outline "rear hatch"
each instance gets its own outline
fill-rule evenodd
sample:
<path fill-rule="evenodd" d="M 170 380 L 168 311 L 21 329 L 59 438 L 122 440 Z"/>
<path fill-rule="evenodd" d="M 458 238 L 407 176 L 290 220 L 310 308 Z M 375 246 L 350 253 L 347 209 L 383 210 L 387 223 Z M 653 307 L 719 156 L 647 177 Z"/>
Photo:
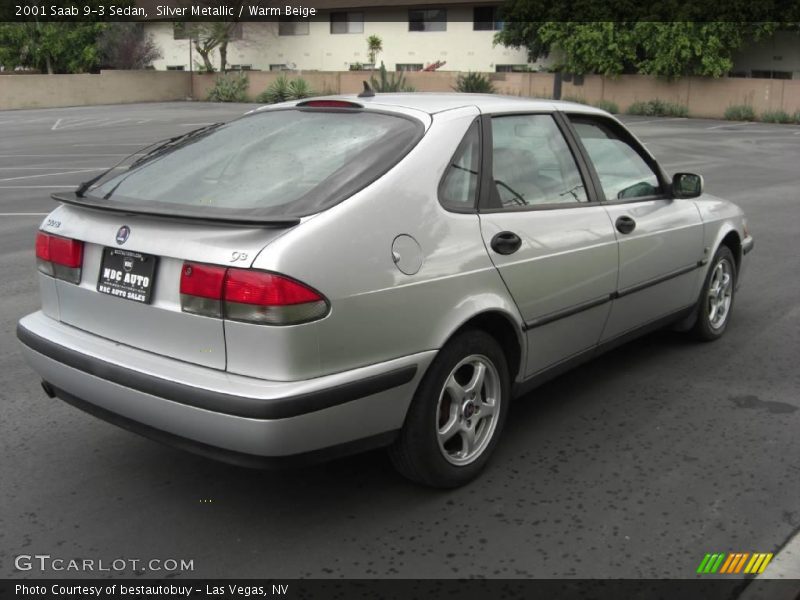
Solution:
<path fill-rule="evenodd" d="M 218 369 L 226 369 L 225 341 L 223 320 L 184 312 L 181 307 L 180 282 L 184 261 L 248 268 L 261 250 L 290 227 L 249 226 L 183 222 L 137 215 L 90 210 L 63 205 L 50 216 L 49 223 L 59 223 L 59 228 L 44 227 L 49 233 L 83 242 L 83 261 L 79 285 L 59 279 L 55 279 L 60 321 L 120 343 L 189 362 Z"/>
<path fill-rule="evenodd" d="M 250 269 L 255 259 L 270 243 L 309 217 L 353 195 L 384 174 L 406 155 L 423 136 L 427 122 L 404 113 L 367 110 L 352 102 L 328 101 L 317 107 L 309 100 L 306 107 L 259 111 L 226 124 L 172 139 L 135 160 L 127 171 L 112 171 L 72 193 L 53 196 L 65 203 L 47 218 L 42 230 L 57 237 L 52 252 L 67 252 L 67 261 L 76 260 L 74 276 L 51 260 L 55 286 L 42 286 L 43 295 L 51 288 L 58 298 L 47 298 L 43 305 L 57 304 L 60 321 L 116 342 L 203 366 L 259 376 L 294 377 L 298 372 L 268 373 L 257 365 L 245 370 L 226 361 L 226 342 L 251 348 L 269 346 L 268 340 L 291 347 L 290 335 L 300 336 L 303 328 L 284 328 L 286 335 L 265 336 L 265 327 L 309 322 L 327 315 L 327 300 L 286 277 L 261 273 L 245 278 L 223 310 L 202 290 L 203 280 L 220 292 L 220 266 L 234 271 Z M 181 294 L 188 270 L 195 272 L 191 294 Z M 226 318 L 248 324 L 226 332 Z M 254 290 L 267 300 L 250 303 Z M 283 356 L 285 348 L 269 348 L 272 355 Z"/>

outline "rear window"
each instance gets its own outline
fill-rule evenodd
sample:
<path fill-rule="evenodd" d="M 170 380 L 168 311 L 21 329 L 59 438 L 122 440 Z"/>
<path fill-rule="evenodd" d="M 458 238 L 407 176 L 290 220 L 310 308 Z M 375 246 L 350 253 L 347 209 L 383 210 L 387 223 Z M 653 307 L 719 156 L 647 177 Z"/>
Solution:
<path fill-rule="evenodd" d="M 424 131 L 423 124 L 414 119 L 370 111 L 324 111 L 307 109 L 270 110 L 248 115 L 194 138 L 165 154 L 158 155 L 101 183 L 85 195 L 90 204 L 109 208 L 209 218 L 245 219 L 296 218 L 319 212 L 343 200 L 375 180 L 397 163 L 420 139 Z"/>

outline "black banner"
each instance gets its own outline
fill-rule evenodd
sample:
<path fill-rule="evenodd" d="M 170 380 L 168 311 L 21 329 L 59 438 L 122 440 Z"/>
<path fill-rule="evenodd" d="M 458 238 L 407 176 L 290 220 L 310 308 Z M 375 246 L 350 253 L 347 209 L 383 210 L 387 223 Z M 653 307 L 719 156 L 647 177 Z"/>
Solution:
<path fill-rule="evenodd" d="M 598 600 L 732 600 L 738 598 L 749 600 L 794 600 L 800 597 L 800 580 L 739 579 L 710 576 L 691 580 L 505 580 L 500 579 L 450 580 L 299 580 L 293 579 L 237 580 L 186 580 L 174 579 L 152 580 L 132 579 L 122 580 L 82 579 L 60 580 L 1 580 L 0 595 L 3 599 L 48 598 L 75 598 L 130 599 L 183 598 L 228 600 L 242 598 L 282 598 L 302 600 L 447 600 L 549 600 L 553 599 Z"/>
<path fill-rule="evenodd" d="M 365 22 L 407 21 L 408 11 L 415 8 L 442 11 L 448 21 L 471 21 L 474 17 L 471 4 L 465 4 L 463 0 L 409 0 L 386 2 L 378 0 L 1 0 L 0 5 L 0 22 L 93 21 L 97 22 L 140 21 L 277 22 L 283 20 L 330 20 L 331 12 L 356 11 L 363 13 Z M 723 3 L 706 0 L 575 0 L 486 0 L 486 4 L 499 10 L 495 17 L 505 22 L 552 21 L 570 22 L 623 21 L 669 22 L 674 21 L 708 22 L 713 21 L 758 22 L 779 22 L 793 28 L 800 19 L 800 3 L 796 0 L 729 0 Z"/>

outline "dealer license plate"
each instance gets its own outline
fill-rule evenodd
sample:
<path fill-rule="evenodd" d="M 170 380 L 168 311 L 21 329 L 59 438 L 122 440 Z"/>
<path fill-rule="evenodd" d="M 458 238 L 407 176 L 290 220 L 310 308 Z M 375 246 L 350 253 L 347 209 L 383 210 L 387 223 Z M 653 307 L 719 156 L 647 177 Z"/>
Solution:
<path fill-rule="evenodd" d="M 114 248 L 104 248 L 97 288 L 98 292 L 141 303 L 150 304 L 157 260 L 155 256 Z"/>

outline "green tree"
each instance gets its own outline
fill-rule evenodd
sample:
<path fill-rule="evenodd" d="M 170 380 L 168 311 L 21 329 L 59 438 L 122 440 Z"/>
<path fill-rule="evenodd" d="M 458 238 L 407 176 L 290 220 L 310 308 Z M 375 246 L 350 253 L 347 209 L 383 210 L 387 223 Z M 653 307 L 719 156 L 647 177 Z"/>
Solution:
<path fill-rule="evenodd" d="M 241 29 L 241 24 L 234 21 L 225 21 L 221 22 L 211 22 L 181 23 L 177 26 L 184 28 L 191 39 L 194 48 L 200 56 L 203 62 L 203 69 L 208 72 L 216 71 L 212 59 L 214 51 L 218 50 L 220 57 L 220 71 L 224 72 L 227 67 L 227 51 L 229 43 L 237 38 L 237 34 Z"/>
<path fill-rule="evenodd" d="M 378 54 L 383 51 L 382 40 L 379 36 L 372 34 L 367 39 L 368 54 L 370 62 L 374 65 L 376 61 Z"/>
<path fill-rule="evenodd" d="M 732 68 L 732 54 L 750 40 L 757 40 L 781 27 L 791 26 L 770 21 L 770 8 L 758 3 L 736 0 L 716 5 L 701 3 L 678 5 L 669 1 L 656 5 L 635 4 L 634 0 L 619 0 L 613 4 L 595 0 L 566 0 L 556 3 L 545 0 L 507 0 L 500 11 L 506 27 L 496 35 L 495 42 L 508 47 L 526 48 L 531 62 L 558 50 L 560 57 L 559 69 L 578 74 L 597 73 L 607 75 L 638 72 L 672 78 L 687 75 L 723 76 Z"/>
<path fill-rule="evenodd" d="M 81 73 L 90 71 L 99 65 L 100 55 L 96 42 L 98 37 L 107 25 L 95 22 L 36 22 L 0 23 L 0 63 L 8 69 L 19 67 L 36 69 L 44 73 Z"/>
<path fill-rule="evenodd" d="M 161 50 L 155 42 L 151 34 L 146 33 L 143 24 L 132 22 L 113 22 L 108 24 L 98 38 L 97 44 L 100 52 L 102 66 L 111 67 L 117 69 L 144 69 L 150 66 L 153 61 L 162 58 Z"/>

